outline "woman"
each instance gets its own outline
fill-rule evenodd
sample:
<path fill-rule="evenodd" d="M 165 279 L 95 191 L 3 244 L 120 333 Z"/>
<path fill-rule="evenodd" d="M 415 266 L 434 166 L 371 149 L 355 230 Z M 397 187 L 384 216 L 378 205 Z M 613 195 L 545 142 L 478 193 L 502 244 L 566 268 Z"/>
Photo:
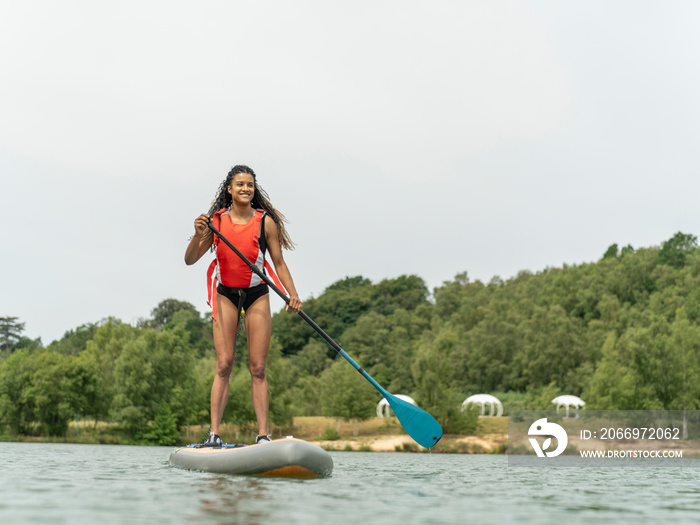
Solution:
<path fill-rule="evenodd" d="M 271 268 L 263 259 L 267 250 L 282 284 L 291 298 L 287 307 L 298 313 L 302 304 L 296 291 L 292 277 L 283 257 L 282 248 L 293 249 L 293 244 L 284 227 L 285 217 L 272 206 L 266 193 L 257 185 L 255 173 L 247 166 L 238 165 L 233 167 L 221 185 L 209 211 L 194 219 L 195 234 L 190 241 L 185 254 L 186 265 L 193 265 L 213 246 L 217 256 L 210 267 L 209 278 L 215 276 L 214 283 L 219 282 L 213 304 L 213 334 L 217 359 L 216 372 L 211 393 L 211 429 L 200 445 L 216 447 L 223 443 L 219 435 L 219 427 L 228 396 L 229 378 L 234 364 L 236 336 L 238 332 L 241 310 L 245 310 L 244 322 L 247 336 L 249 356 L 249 368 L 252 380 L 251 394 L 258 425 L 257 443 L 269 441 L 267 422 L 269 399 L 265 370 L 271 335 L 271 316 L 268 286 L 223 242 L 207 227 L 210 220 L 223 236 L 261 269 L 265 268 L 274 275 Z"/>

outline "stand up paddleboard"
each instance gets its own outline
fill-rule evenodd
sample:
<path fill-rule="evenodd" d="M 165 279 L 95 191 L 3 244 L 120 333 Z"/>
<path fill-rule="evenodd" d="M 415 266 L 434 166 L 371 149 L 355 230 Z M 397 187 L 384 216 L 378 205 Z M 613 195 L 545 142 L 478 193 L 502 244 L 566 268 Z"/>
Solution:
<path fill-rule="evenodd" d="M 286 438 L 253 445 L 224 445 L 219 448 L 195 448 L 194 444 L 174 450 L 170 455 L 170 463 L 174 466 L 191 470 L 230 474 L 300 477 L 316 477 L 329 476 L 333 469 L 333 462 L 330 454 L 318 446 L 302 440 L 291 438 Z"/>

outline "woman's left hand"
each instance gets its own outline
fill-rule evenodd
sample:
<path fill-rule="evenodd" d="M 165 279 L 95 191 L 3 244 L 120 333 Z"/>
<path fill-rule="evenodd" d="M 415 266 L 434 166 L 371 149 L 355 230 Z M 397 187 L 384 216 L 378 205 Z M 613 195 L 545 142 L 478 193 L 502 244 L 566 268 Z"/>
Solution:
<path fill-rule="evenodd" d="M 295 313 L 299 313 L 301 309 L 302 302 L 297 294 L 291 296 L 289 302 L 286 307 L 285 310 L 289 310 L 291 308 Z"/>

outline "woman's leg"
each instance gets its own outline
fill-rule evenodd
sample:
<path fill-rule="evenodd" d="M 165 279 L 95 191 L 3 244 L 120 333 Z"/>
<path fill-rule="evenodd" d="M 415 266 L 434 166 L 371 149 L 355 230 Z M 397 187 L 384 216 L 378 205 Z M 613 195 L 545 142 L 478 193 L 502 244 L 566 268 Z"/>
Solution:
<path fill-rule="evenodd" d="M 238 318 L 237 306 L 224 296 L 217 294 L 217 318 L 213 323 L 213 335 L 217 359 L 215 376 L 211 392 L 211 432 L 219 435 L 219 427 L 228 396 L 229 388 L 229 380 L 234 362 L 234 345 L 237 332 Z"/>
<path fill-rule="evenodd" d="M 246 311 L 244 318 L 247 338 L 249 357 L 249 368 L 252 380 L 251 394 L 258 425 L 258 435 L 264 435 L 268 433 L 267 423 L 269 402 L 268 384 L 266 378 L 266 361 L 269 349 L 271 333 L 271 315 L 269 299 L 269 293 L 255 301 Z"/>

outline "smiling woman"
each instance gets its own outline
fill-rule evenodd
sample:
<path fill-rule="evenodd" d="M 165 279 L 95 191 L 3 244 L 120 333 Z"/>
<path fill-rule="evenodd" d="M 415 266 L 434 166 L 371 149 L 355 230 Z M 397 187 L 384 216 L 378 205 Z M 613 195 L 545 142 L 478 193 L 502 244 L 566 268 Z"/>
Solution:
<path fill-rule="evenodd" d="M 235 358 L 236 339 L 240 325 L 241 312 L 245 310 L 245 325 L 248 343 L 249 367 L 252 379 L 251 393 L 259 431 L 257 442 L 270 441 L 267 431 L 267 421 L 269 401 L 268 387 L 265 370 L 271 335 L 271 316 L 268 286 L 224 243 L 207 228 L 211 220 L 255 266 L 278 278 L 265 258 L 268 251 L 279 276 L 278 282 L 289 291 L 289 307 L 296 313 L 301 309 L 301 303 L 290 272 L 282 256 L 282 248 L 292 249 L 293 245 L 284 226 L 284 216 L 273 207 L 264 191 L 258 186 L 255 173 L 247 166 L 239 165 L 233 167 L 221 185 L 208 213 L 195 218 L 195 234 L 188 245 L 185 255 L 186 264 L 193 265 L 211 248 L 215 249 L 216 257 L 210 266 L 208 276 L 210 302 L 213 306 L 213 333 L 217 359 L 216 372 L 211 393 L 211 429 L 200 445 L 218 447 L 223 444 L 219 435 L 219 426 L 228 396 L 229 381 Z"/>

